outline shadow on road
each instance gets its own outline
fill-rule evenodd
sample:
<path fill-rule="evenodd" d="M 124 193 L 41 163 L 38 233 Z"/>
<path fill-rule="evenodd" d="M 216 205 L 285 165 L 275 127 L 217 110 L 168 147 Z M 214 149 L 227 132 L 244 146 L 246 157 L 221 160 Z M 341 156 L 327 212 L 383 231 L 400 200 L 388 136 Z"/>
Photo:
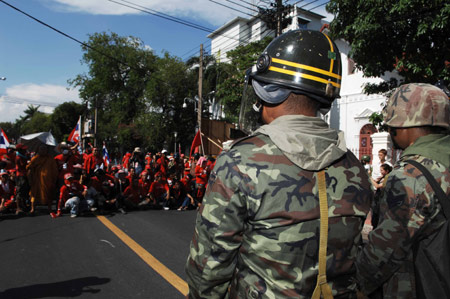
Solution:
<path fill-rule="evenodd" d="M 8 289 L 0 293 L 0 298 L 22 298 L 26 299 L 30 298 L 63 297 L 75 297 L 80 296 L 86 293 L 96 294 L 100 292 L 101 290 L 97 288 L 93 288 L 92 286 L 100 285 L 109 283 L 112 279 L 107 278 L 89 277 L 81 278 L 58 282 L 38 284 L 15 288 Z"/>

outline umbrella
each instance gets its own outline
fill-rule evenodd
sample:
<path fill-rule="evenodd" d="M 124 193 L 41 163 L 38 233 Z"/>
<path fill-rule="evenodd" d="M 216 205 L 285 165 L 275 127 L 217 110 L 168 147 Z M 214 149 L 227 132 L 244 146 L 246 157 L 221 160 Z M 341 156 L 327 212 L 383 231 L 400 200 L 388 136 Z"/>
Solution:
<path fill-rule="evenodd" d="M 48 146 L 52 148 L 54 151 L 54 149 L 57 144 L 56 140 L 50 132 L 39 132 L 41 133 L 36 133 L 23 136 L 19 138 L 19 143 L 22 143 L 28 147 L 29 151 L 35 152 L 38 150 L 39 146 L 43 144 Z"/>

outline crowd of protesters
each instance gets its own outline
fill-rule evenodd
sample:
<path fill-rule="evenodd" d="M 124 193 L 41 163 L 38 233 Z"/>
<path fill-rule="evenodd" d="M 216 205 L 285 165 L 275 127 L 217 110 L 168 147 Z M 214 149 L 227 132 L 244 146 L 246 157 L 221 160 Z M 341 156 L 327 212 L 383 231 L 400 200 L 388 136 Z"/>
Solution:
<path fill-rule="evenodd" d="M 179 210 L 196 209 L 200 207 L 210 173 L 214 166 L 215 161 L 214 157 L 207 157 L 196 154 L 190 158 L 178 153 L 170 153 L 166 150 L 156 153 L 144 152 L 138 147 L 127 153 L 117 163 L 110 163 L 103 158 L 101 148 L 88 147 L 80 154 L 78 145 L 60 144 L 56 148 L 58 155 L 51 154 L 56 150 L 43 144 L 34 152 L 30 152 L 24 144 L 10 145 L 6 153 L 1 156 L 0 165 L 0 195 L 1 199 L 0 213 L 14 213 L 18 215 L 35 215 L 37 205 L 46 205 L 51 218 L 57 218 L 66 213 L 73 217 L 94 212 L 101 214 L 119 212 L 124 214 L 130 211 L 146 209 Z"/>

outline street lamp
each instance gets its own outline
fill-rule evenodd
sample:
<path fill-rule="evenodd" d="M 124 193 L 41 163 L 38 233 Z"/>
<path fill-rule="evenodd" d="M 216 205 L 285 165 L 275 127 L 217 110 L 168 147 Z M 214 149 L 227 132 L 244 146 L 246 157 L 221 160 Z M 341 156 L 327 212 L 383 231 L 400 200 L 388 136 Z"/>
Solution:
<path fill-rule="evenodd" d="M 6 80 L 6 77 L 0 77 L 0 80 L 4 80 L 2 81 Z"/>
<path fill-rule="evenodd" d="M 194 100 L 190 98 L 186 98 L 188 97 L 184 98 L 184 99 L 182 107 L 185 108 L 187 108 L 187 101 L 195 103 L 194 104 L 194 109 L 195 107 L 194 111 L 197 112 L 197 104 L 198 100 L 197 99 L 197 95 L 195 99 L 196 100 Z"/>
<path fill-rule="evenodd" d="M 201 117 L 199 112 L 198 114 L 198 109 L 197 105 L 199 101 L 198 100 L 198 96 L 195 96 L 195 100 L 190 98 L 184 98 L 183 106 L 181 107 L 186 108 L 187 106 L 187 105 L 186 101 L 193 102 L 195 106 L 193 107 L 195 108 L 194 111 L 197 112 L 197 128 L 200 129 L 201 121 Z"/>
<path fill-rule="evenodd" d="M 175 145 L 174 156 L 177 151 L 176 148 L 176 143 L 177 133 L 175 130 L 174 135 L 175 141 Z"/>

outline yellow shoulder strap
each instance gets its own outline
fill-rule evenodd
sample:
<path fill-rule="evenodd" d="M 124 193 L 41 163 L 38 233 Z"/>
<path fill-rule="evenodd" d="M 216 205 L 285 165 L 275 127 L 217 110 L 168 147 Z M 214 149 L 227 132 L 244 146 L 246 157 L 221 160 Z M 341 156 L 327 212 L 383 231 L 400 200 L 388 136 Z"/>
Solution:
<path fill-rule="evenodd" d="M 326 188 L 325 173 L 324 169 L 317 174 L 318 184 L 319 197 L 320 219 L 320 232 L 319 255 L 319 266 L 316 286 L 311 299 L 320 299 L 322 295 L 324 299 L 333 298 L 331 287 L 328 285 L 326 275 L 326 258 L 327 250 L 328 228 L 328 206 Z"/>

